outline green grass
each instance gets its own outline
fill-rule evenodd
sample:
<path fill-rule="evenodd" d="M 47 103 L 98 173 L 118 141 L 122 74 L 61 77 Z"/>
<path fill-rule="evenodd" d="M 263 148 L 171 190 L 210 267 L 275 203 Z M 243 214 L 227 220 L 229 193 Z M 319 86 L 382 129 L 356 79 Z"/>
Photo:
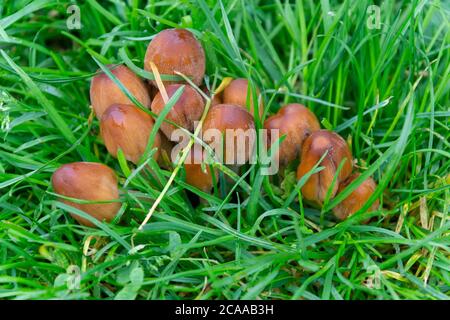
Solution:
<path fill-rule="evenodd" d="M 51 0 L 1 2 L 0 7 L 0 299 L 97 298 L 180 299 L 450 299 L 449 235 L 450 175 L 450 89 L 450 4 L 443 0 L 381 1 L 381 29 L 367 28 L 367 8 L 373 1 L 245 1 L 235 0 L 219 2 L 206 0 L 142 1 L 80 1 L 81 30 L 67 30 L 67 2 Z M 169 27 L 190 28 L 202 41 L 207 57 L 207 83 L 214 88 L 225 77 L 246 77 L 263 90 L 267 117 L 287 102 L 301 102 L 316 112 L 324 128 L 335 130 L 350 142 L 362 179 L 371 174 L 379 185 L 370 202 L 379 197 L 383 209 L 367 214 L 368 203 L 359 214 L 339 224 L 330 210 L 345 197 L 345 193 L 327 202 L 322 211 L 313 208 L 298 198 L 300 185 L 293 179 L 294 165 L 278 180 L 261 176 L 258 164 L 244 167 L 239 177 L 222 166 L 228 187 L 207 195 L 185 184 L 181 169 L 169 185 L 171 172 L 159 169 L 151 157 L 137 168 L 109 156 L 99 137 L 98 120 L 90 121 L 89 83 L 100 64 L 125 62 L 146 77 L 153 76 L 141 71 L 146 47 L 154 33 Z M 118 220 L 92 229 L 77 225 L 67 212 L 88 216 L 56 200 L 50 182 L 51 173 L 61 164 L 81 160 L 102 162 L 114 168 L 119 176 L 123 203 Z M 80 289 L 69 290 L 66 279 L 74 265 L 81 269 Z M 137 230 L 164 187 L 167 191 L 143 230 Z M 147 163 L 157 175 L 153 180 L 144 178 Z M 195 193 L 203 199 L 201 206 L 191 202 Z M 359 184 L 358 180 L 347 188 L 347 193 Z M 370 224 L 360 223 L 371 216 Z"/>

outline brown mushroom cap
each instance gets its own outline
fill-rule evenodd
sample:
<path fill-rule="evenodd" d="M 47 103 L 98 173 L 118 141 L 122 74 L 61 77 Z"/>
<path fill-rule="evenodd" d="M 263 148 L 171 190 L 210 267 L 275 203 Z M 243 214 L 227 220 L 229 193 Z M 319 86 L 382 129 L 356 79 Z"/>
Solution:
<path fill-rule="evenodd" d="M 99 163 L 87 162 L 75 162 L 73 163 L 65 164 L 55 171 L 52 177 L 52 185 L 56 193 L 64 196 L 82 200 L 95 201 L 107 201 L 119 199 L 118 182 L 115 174 L 113 170 L 107 166 Z M 61 199 L 61 201 L 87 213 L 99 221 L 105 220 L 108 222 L 114 218 L 120 208 L 121 204 L 118 202 L 95 204 L 79 204 L 67 200 Z M 88 220 L 74 214 L 70 215 L 82 225 L 93 227 L 95 225 Z"/>
<path fill-rule="evenodd" d="M 249 83 L 247 79 L 242 78 L 238 78 L 231 81 L 225 88 L 223 92 L 223 104 L 231 104 L 240 106 L 246 108 L 248 112 L 247 103 L 247 95 L 249 95 L 250 111 L 251 114 L 254 114 L 254 109 L 253 96 L 249 88 Z M 260 99 L 258 105 L 259 116 L 261 117 L 263 113 L 264 109 L 263 102 L 262 104 L 262 99 Z M 256 93 L 259 98 L 260 93 L 259 89 L 256 89 Z"/>
<path fill-rule="evenodd" d="M 268 146 L 277 141 L 271 141 L 270 129 L 279 129 L 279 138 L 286 134 L 286 137 L 279 147 L 278 155 L 281 165 L 286 165 L 290 162 L 298 158 L 304 141 L 311 133 L 320 130 L 320 125 L 315 115 L 306 107 L 300 104 L 293 103 L 283 106 L 278 112 L 278 113 L 266 119 L 264 123 L 264 128 L 268 130 Z"/>
<path fill-rule="evenodd" d="M 188 130 L 193 133 L 195 121 L 199 121 L 203 113 L 205 105 L 202 97 L 195 89 L 188 85 L 185 85 L 184 91 L 167 115 L 166 119 L 171 121 Z M 155 113 L 159 115 L 163 109 L 165 105 L 162 95 L 159 92 L 154 99 L 151 106 L 151 110 Z M 164 121 L 161 125 L 161 129 L 168 139 L 171 140 L 172 132 L 178 128 L 173 125 Z M 173 96 L 173 95 L 182 84 L 174 84 L 166 87 L 166 90 L 169 98 Z"/>
<path fill-rule="evenodd" d="M 190 31 L 183 29 L 166 29 L 157 34 L 148 45 L 145 57 L 144 64 L 145 70 L 152 72 L 150 65 L 151 60 L 155 64 L 160 74 L 175 75 L 175 70 L 191 78 L 196 85 L 200 85 L 203 79 L 205 72 L 205 56 L 203 48 L 200 43 Z M 165 84 L 181 83 L 182 81 L 175 82 L 165 81 Z M 151 82 L 156 85 L 155 81 Z"/>
<path fill-rule="evenodd" d="M 246 163 L 252 155 L 255 135 L 255 129 L 253 117 L 250 113 L 243 108 L 236 105 L 220 104 L 212 107 L 211 108 L 206 116 L 203 126 L 203 133 L 204 141 L 210 144 L 213 143 L 218 145 L 221 141 L 225 149 L 223 156 L 226 163 L 229 164 L 242 164 L 237 162 L 238 158 L 242 156 L 239 151 L 246 152 L 243 156 Z M 208 136 L 209 129 L 216 129 L 222 134 L 220 137 L 220 141 L 216 141 L 216 139 Z M 232 139 L 234 135 L 234 148 L 227 146 L 226 139 Z M 242 151 L 237 148 L 239 141 L 245 141 L 245 146 Z M 227 136 L 231 134 L 233 136 Z"/>
<path fill-rule="evenodd" d="M 136 164 L 146 149 L 147 143 L 154 124 L 153 120 L 149 115 L 138 108 L 131 105 L 114 104 L 107 109 L 102 115 L 100 125 L 101 135 L 105 143 L 107 151 L 116 158 L 119 147 L 124 152 L 126 159 Z M 160 142 L 159 132 L 157 133 L 153 142 L 153 147 L 160 148 Z M 156 160 L 158 157 L 158 152 L 153 156 Z"/>
<path fill-rule="evenodd" d="M 365 180 L 346 198 L 333 208 L 333 212 L 338 219 L 343 220 L 356 212 L 361 209 L 376 189 L 377 185 L 373 179 L 370 177 Z M 340 184 L 338 191 L 338 194 L 347 187 L 353 181 L 361 175 L 358 173 L 353 173 L 350 177 Z M 368 212 L 377 210 L 379 207 L 379 200 L 377 199 L 372 205 L 368 211 Z"/>
<path fill-rule="evenodd" d="M 90 90 L 90 97 L 91 103 L 98 119 L 100 119 L 104 111 L 113 104 L 133 104 L 115 83 L 104 73 L 100 73 L 92 78 Z M 123 65 L 120 65 L 112 69 L 112 66 L 108 66 L 112 74 L 116 76 L 120 81 L 141 104 L 147 107 L 150 107 L 151 100 L 147 89 L 143 81 L 127 67 Z"/>
<path fill-rule="evenodd" d="M 204 155 L 204 148 L 198 144 L 194 144 L 190 150 L 185 162 L 184 166 L 186 174 L 186 182 L 191 185 L 205 192 L 210 192 L 213 187 L 213 176 L 209 165 L 205 163 L 206 161 L 206 155 Z M 215 179 L 217 182 L 218 176 L 217 170 L 214 170 Z M 204 170 L 202 167 L 202 163 L 204 163 Z"/>
<path fill-rule="evenodd" d="M 297 169 L 297 178 L 300 179 L 313 168 L 328 149 L 328 153 L 319 165 L 324 167 L 323 170 L 310 176 L 302 188 L 302 194 L 306 199 L 317 203 L 322 204 L 328 190 L 330 188 L 337 169 L 341 162 L 346 159 L 331 192 L 331 199 L 335 196 L 337 192 L 339 184 L 343 181 L 351 174 L 352 168 L 352 156 L 349 148 L 345 140 L 336 133 L 326 130 L 319 130 L 314 132 L 304 141 L 301 152 L 300 163 Z"/>

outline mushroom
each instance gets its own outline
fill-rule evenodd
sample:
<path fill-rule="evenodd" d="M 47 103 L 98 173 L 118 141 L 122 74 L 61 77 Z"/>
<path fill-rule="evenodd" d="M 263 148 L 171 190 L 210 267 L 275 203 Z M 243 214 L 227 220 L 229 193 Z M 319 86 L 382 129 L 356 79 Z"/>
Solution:
<path fill-rule="evenodd" d="M 342 161 L 345 161 L 331 190 L 331 199 L 335 196 L 337 192 L 339 184 L 349 177 L 352 170 L 352 155 L 348 146 L 344 139 L 337 134 L 327 130 L 319 130 L 314 132 L 304 141 L 301 152 L 300 163 L 297 169 L 297 178 L 300 179 L 313 168 L 327 150 L 328 152 L 325 157 L 319 165 L 325 167 L 321 171 L 311 175 L 302 188 L 302 194 L 305 199 L 315 202 L 320 205 L 322 204 L 330 187 L 332 186 L 332 182 L 338 167 Z"/>
<path fill-rule="evenodd" d="M 186 175 L 186 182 L 191 185 L 203 191 L 204 192 L 209 193 L 213 187 L 213 176 L 211 172 L 210 166 L 206 162 L 206 158 L 203 147 L 199 144 L 194 144 L 191 148 L 184 164 Z M 218 173 L 216 169 L 214 171 L 215 180 L 217 181 L 218 177 Z"/>
<path fill-rule="evenodd" d="M 240 106 L 245 108 L 250 111 L 250 113 L 254 115 L 254 109 L 253 96 L 249 88 L 249 83 L 247 79 L 242 78 L 238 78 L 231 81 L 225 88 L 223 92 L 223 104 L 232 104 Z M 259 115 L 261 118 L 264 110 L 262 99 L 258 99 L 258 107 Z M 247 97 L 249 94 L 249 103 L 250 109 L 248 109 L 247 104 Z M 256 88 L 256 93 L 259 98 L 260 96 L 259 89 Z"/>
<path fill-rule="evenodd" d="M 274 115 L 266 119 L 264 123 L 264 129 L 268 130 L 268 146 L 277 141 L 271 141 L 271 129 L 279 129 L 279 137 L 286 135 L 286 137 L 283 142 L 281 142 L 277 156 L 281 165 L 285 166 L 293 160 L 298 159 L 304 140 L 313 132 L 320 130 L 320 125 L 315 115 L 306 107 L 300 104 L 293 103 L 284 106 Z"/>
<path fill-rule="evenodd" d="M 185 87 L 183 92 L 178 100 L 174 105 L 165 118 L 171 121 L 193 133 L 194 129 L 195 121 L 199 121 L 203 113 L 205 105 L 203 98 L 195 89 L 188 85 L 184 85 Z M 151 110 L 155 113 L 159 115 L 165 106 L 165 103 L 160 92 L 155 97 L 151 105 Z M 178 129 L 173 125 L 164 121 L 161 125 L 161 129 L 168 139 L 171 140 L 173 131 Z M 173 95 L 182 84 L 174 84 L 166 87 L 167 94 L 170 99 Z"/>
<path fill-rule="evenodd" d="M 99 163 L 87 162 L 75 162 L 63 165 L 55 171 L 52 177 L 52 182 L 53 188 L 57 194 L 64 196 L 82 200 L 95 201 L 104 201 L 119 200 L 118 182 L 117 178 L 113 170 L 107 166 Z M 97 220 L 110 222 L 115 216 L 119 210 L 121 205 L 119 202 L 84 204 L 76 203 L 62 198 L 61 201 L 87 213 Z M 92 222 L 75 214 L 71 214 L 73 218 L 83 225 L 92 227 L 95 226 Z"/>
<path fill-rule="evenodd" d="M 205 72 L 205 56 L 203 48 L 199 42 L 190 31 L 183 29 L 166 29 L 157 34 L 148 45 L 144 61 L 144 66 L 145 70 L 153 72 L 149 62 L 153 62 L 161 74 L 175 75 L 177 71 L 192 79 L 193 83 L 200 85 L 203 79 Z M 165 84 L 181 83 L 185 81 L 164 81 Z M 156 86 L 156 81 L 151 82 Z"/>
<path fill-rule="evenodd" d="M 333 208 L 333 212 L 336 217 L 341 220 L 345 219 L 349 216 L 353 214 L 362 208 L 373 193 L 377 186 L 374 180 L 370 176 L 360 184 L 357 188 L 352 191 L 352 193 L 337 205 Z M 338 189 L 338 194 L 344 190 L 348 185 L 361 175 L 358 173 L 354 173 L 344 181 L 341 183 Z M 379 207 L 379 200 L 377 199 L 373 203 L 368 211 L 376 211 Z"/>
<path fill-rule="evenodd" d="M 107 109 L 102 115 L 100 125 L 101 135 L 105 143 L 107 151 L 116 158 L 119 147 L 122 150 L 127 160 L 137 164 L 140 158 L 145 151 L 152 128 L 154 123 L 152 118 L 146 113 L 136 107 L 131 105 L 115 104 Z M 159 148 L 161 143 L 159 133 L 157 133 L 153 142 L 153 147 Z M 158 157 L 158 151 L 154 156 L 156 160 Z"/>
<path fill-rule="evenodd" d="M 100 119 L 104 111 L 112 104 L 133 104 L 115 83 L 104 73 L 100 73 L 92 78 L 90 90 L 90 98 L 92 106 L 98 119 Z M 127 67 L 123 65 L 120 65 L 114 68 L 111 64 L 108 67 L 113 75 L 117 77 L 120 81 L 140 103 L 146 107 L 150 107 L 151 102 L 148 91 L 143 81 Z"/>
<path fill-rule="evenodd" d="M 241 165 L 245 163 L 251 158 L 256 135 L 253 117 L 250 113 L 240 106 L 225 104 L 220 104 L 212 107 L 206 116 L 203 125 L 203 140 L 210 145 L 214 144 L 213 150 L 221 152 L 225 149 L 225 159 L 227 164 L 237 165 Z"/>

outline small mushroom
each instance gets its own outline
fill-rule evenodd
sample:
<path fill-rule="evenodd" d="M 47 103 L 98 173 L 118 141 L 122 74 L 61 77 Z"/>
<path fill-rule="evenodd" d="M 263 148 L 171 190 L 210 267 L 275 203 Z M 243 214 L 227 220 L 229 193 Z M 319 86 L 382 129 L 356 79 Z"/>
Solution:
<path fill-rule="evenodd" d="M 345 219 L 356 212 L 361 209 L 376 189 L 377 185 L 373 179 L 370 177 L 365 180 L 347 197 L 342 201 L 335 207 L 333 208 L 333 212 L 336 217 L 341 220 Z M 361 175 L 358 173 L 354 173 L 343 182 L 340 185 L 337 193 L 339 194 L 343 190 L 352 182 Z M 376 211 L 379 207 L 379 201 L 377 198 L 368 210 L 369 211 Z"/>
<path fill-rule="evenodd" d="M 194 129 L 195 121 L 199 121 L 203 113 L 205 105 L 203 98 L 195 89 L 188 85 L 184 85 L 185 87 L 183 92 L 178 100 L 174 105 L 165 118 L 171 121 L 193 133 Z M 155 113 L 159 115 L 165 106 L 165 103 L 160 92 L 155 97 L 151 105 L 151 110 Z M 173 125 L 164 121 L 161 125 L 161 129 L 168 139 L 171 140 L 173 131 L 178 129 Z M 182 84 L 174 84 L 166 87 L 167 94 L 170 99 L 173 95 Z"/>
<path fill-rule="evenodd" d="M 122 150 L 127 160 L 137 164 L 139 160 L 146 148 L 150 134 L 154 124 L 153 119 L 149 115 L 138 108 L 131 105 L 114 104 L 107 109 L 102 115 L 100 125 L 101 135 L 105 143 L 107 151 L 116 158 L 119 147 Z M 159 133 L 157 133 L 153 142 L 153 147 L 159 148 L 161 144 Z M 157 160 L 159 151 L 153 156 Z"/>
<path fill-rule="evenodd" d="M 82 200 L 95 201 L 104 201 L 119 200 L 118 182 L 117 178 L 113 170 L 107 166 L 99 163 L 87 162 L 75 162 L 63 165 L 55 171 L 52 177 L 52 182 L 53 188 L 57 194 L 64 196 Z M 76 203 L 68 200 L 60 199 L 65 203 L 89 214 L 97 220 L 110 222 L 115 216 L 119 210 L 121 205 L 119 202 L 102 203 L 82 204 Z M 92 227 L 95 226 L 92 222 L 75 214 L 71 214 L 73 218 L 83 225 Z"/>
<path fill-rule="evenodd" d="M 286 105 L 279 110 L 276 114 L 266 119 L 264 123 L 264 128 L 268 130 L 268 146 L 277 141 L 271 141 L 271 129 L 279 129 L 279 137 L 286 135 L 284 140 L 279 147 L 279 151 L 277 155 L 281 165 L 285 166 L 293 160 L 298 159 L 304 140 L 313 132 L 320 130 L 320 125 L 316 117 L 309 109 L 302 105 L 293 103 Z"/>
<path fill-rule="evenodd" d="M 220 104 L 212 107 L 207 114 L 203 124 L 203 139 L 206 143 L 210 144 L 214 143 L 214 148 L 217 154 L 217 148 L 224 147 L 224 151 L 225 163 L 235 165 L 241 165 L 245 163 L 251 158 L 256 136 L 253 116 L 243 108 L 236 105 Z"/>
<path fill-rule="evenodd" d="M 253 96 L 249 88 L 249 83 L 247 79 L 242 78 L 238 78 L 231 81 L 225 88 L 223 92 L 223 104 L 232 104 L 240 106 L 245 108 L 250 111 L 251 114 L 254 114 L 254 109 Z M 261 117 L 263 113 L 264 109 L 262 100 L 263 99 L 259 98 L 258 105 L 259 116 Z M 247 104 L 247 97 L 249 94 L 249 103 L 250 109 L 248 109 Z M 256 89 L 256 96 L 260 97 L 260 93 L 258 89 Z"/>
<path fill-rule="evenodd" d="M 144 66 L 145 70 L 152 72 L 150 62 L 153 62 L 161 74 L 176 75 L 175 70 L 192 79 L 193 83 L 200 85 L 203 79 L 205 72 L 205 56 L 203 48 L 199 42 L 190 31 L 183 29 L 166 29 L 157 34 L 152 40 L 148 46 L 145 56 Z M 184 81 L 173 82 L 175 81 L 164 81 L 165 84 L 179 83 Z M 151 82 L 156 86 L 156 81 Z"/>
<path fill-rule="evenodd" d="M 104 111 L 113 104 L 133 104 L 115 83 L 104 73 L 100 73 L 93 77 L 91 82 L 90 95 L 91 104 L 98 119 L 100 119 Z M 144 82 L 126 66 L 122 65 L 115 67 L 109 65 L 108 67 L 113 75 L 117 77 L 118 79 L 143 106 L 150 107 L 151 102 L 149 94 Z"/>
<path fill-rule="evenodd" d="M 301 152 L 300 163 L 297 169 L 297 178 L 300 179 L 313 168 L 327 150 L 328 152 L 325 157 L 319 165 L 325 167 L 321 171 L 310 176 L 302 188 L 302 194 L 305 199 L 315 202 L 320 205 L 322 204 L 330 187 L 332 186 L 332 181 L 341 162 L 345 160 L 343 165 L 336 180 L 331 191 L 331 199 L 335 196 L 337 192 L 339 184 L 349 177 L 352 170 L 352 156 L 349 148 L 345 140 L 336 133 L 326 130 L 319 130 L 314 132 L 304 141 Z"/>
<path fill-rule="evenodd" d="M 198 144 L 194 144 L 191 148 L 184 164 L 186 175 L 186 182 L 191 185 L 203 191 L 204 192 L 209 193 L 213 187 L 213 176 L 211 172 L 210 166 L 206 162 L 206 156 L 204 153 L 204 148 Z M 217 170 L 214 170 L 215 179 L 217 182 L 218 176 Z"/>

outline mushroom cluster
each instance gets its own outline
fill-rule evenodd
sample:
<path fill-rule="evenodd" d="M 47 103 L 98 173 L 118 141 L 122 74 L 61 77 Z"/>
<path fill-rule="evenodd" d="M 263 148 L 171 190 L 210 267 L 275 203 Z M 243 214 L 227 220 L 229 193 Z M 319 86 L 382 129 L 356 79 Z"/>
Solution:
<path fill-rule="evenodd" d="M 127 89 L 122 89 L 107 74 L 99 71 L 91 80 L 90 95 L 91 104 L 100 125 L 100 135 L 107 150 L 113 157 L 118 157 L 119 148 L 127 160 L 137 165 L 143 161 L 142 157 L 148 148 L 157 149 L 152 155 L 161 167 L 169 168 L 162 158 L 173 157 L 173 137 L 176 130 L 182 128 L 183 132 L 194 133 L 197 125 L 204 116 L 203 131 L 214 130 L 220 135 L 202 137 L 205 146 L 220 142 L 224 150 L 224 164 L 236 164 L 239 153 L 235 151 L 237 137 L 232 133 L 238 131 L 255 130 L 255 116 L 263 121 L 264 105 L 260 91 L 243 78 L 234 79 L 212 95 L 209 109 L 206 114 L 205 94 L 210 95 L 210 91 L 204 83 L 205 67 L 205 53 L 201 44 L 190 31 L 183 29 L 167 29 L 157 34 L 148 45 L 144 62 L 144 69 L 155 75 L 155 79 L 144 81 L 125 65 L 108 65 L 109 72 Z M 344 139 L 331 131 L 321 130 L 316 116 L 305 106 L 293 103 L 283 107 L 274 115 L 267 118 L 263 123 L 264 129 L 277 129 L 285 138 L 277 151 L 276 157 L 283 167 L 299 158 L 300 162 L 296 175 L 300 179 L 318 165 L 324 167 L 321 171 L 310 175 L 302 189 L 303 198 L 321 205 L 327 196 L 333 197 L 359 176 L 352 172 L 352 155 Z M 75 162 L 62 165 L 52 176 L 53 190 L 62 197 L 62 201 L 88 214 L 99 221 L 112 221 L 121 208 L 118 180 L 113 170 L 104 164 L 88 162 Z M 185 182 L 204 192 L 210 192 L 218 180 L 218 171 L 206 161 L 204 146 L 195 143 L 190 150 L 184 164 Z M 367 179 L 333 210 L 337 218 L 344 219 L 361 208 L 377 186 L 372 179 Z M 170 110 L 165 110 L 168 101 L 182 86 L 184 90 Z M 247 163 L 252 156 L 253 150 L 249 142 L 242 154 L 242 163 Z M 166 112 L 164 121 L 154 135 L 155 118 L 162 112 Z M 91 221 L 77 215 L 72 216 L 82 225 L 95 226 Z M 158 81 L 159 74 L 175 76 L 172 81 Z M 129 93 L 137 100 L 139 106 L 129 99 Z M 274 142 L 269 135 L 268 147 Z M 378 207 L 376 202 L 371 209 Z"/>
<path fill-rule="evenodd" d="M 299 164 L 297 168 L 297 179 L 300 180 L 318 166 L 323 167 L 320 171 L 309 175 L 301 189 L 301 193 L 304 199 L 319 206 L 323 205 L 325 198 L 332 199 L 360 175 L 356 173 L 352 174 L 353 168 L 353 158 L 349 147 L 344 139 L 334 132 L 321 129 L 316 116 L 304 106 L 299 104 L 288 104 L 280 109 L 278 113 L 266 119 L 264 123 L 264 129 L 278 129 L 281 135 L 286 135 L 285 140 L 281 142 L 277 156 L 282 167 L 299 158 Z M 338 205 L 333 208 L 333 212 L 338 219 L 342 220 L 360 210 L 373 193 L 376 187 L 375 181 L 370 177 L 365 180 L 348 196 Z M 372 212 L 378 208 L 379 202 L 375 201 L 371 207 Z M 274 143 L 268 136 L 269 144 Z"/>

